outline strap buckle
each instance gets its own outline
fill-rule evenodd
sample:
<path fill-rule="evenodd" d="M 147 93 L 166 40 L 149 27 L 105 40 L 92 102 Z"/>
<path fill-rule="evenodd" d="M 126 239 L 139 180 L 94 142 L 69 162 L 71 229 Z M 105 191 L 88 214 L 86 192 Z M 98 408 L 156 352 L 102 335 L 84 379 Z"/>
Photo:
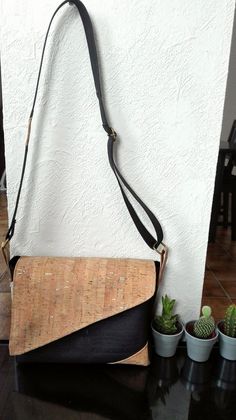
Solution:
<path fill-rule="evenodd" d="M 4 260 L 8 268 L 9 264 L 10 257 L 9 253 L 9 249 L 7 248 L 6 248 L 9 243 L 9 239 L 4 240 L 1 244 L 1 250 L 3 257 Z"/>
<path fill-rule="evenodd" d="M 1 249 L 4 249 L 5 248 L 9 241 L 9 239 L 4 239 L 6 240 L 2 241 L 1 245 Z"/>
<path fill-rule="evenodd" d="M 168 257 L 168 248 L 162 241 L 158 246 L 158 243 L 156 242 L 153 247 L 153 248 L 156 252 L 160 254 L 160 263 L 159 275 L 158 277 L 160 283 L 161 281 L 164 273 L 164 269 L 165 269 Z"/>
<path fill-rule="evenodd" d="M 164 253 L 167 253 L 168 249 L 166 245 L 162 242 L 158 245 L 157 241 L 153 246 L 153 249 L 158 253 L 161 255 Z"/>
<path fill-rule="evenodd" d="M 113 139 L 113 141 L 115 141 L 117 137 L 117 133 L 115 131 L 112 127 L 110 127 L 111 133 L 110 133 L 107 135 Z"/>

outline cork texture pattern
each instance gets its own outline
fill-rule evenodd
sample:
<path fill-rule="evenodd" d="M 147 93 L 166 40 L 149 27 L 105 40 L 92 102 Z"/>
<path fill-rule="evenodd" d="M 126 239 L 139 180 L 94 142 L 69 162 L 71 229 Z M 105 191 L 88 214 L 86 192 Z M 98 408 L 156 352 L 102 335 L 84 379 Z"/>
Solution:
<path fill-rule="evenodd" d="M 15 270 L 13 285 L 12 306 L 10 340 L 10 355 L 19 355 L 47 344 L 79 330 L 96 322 L 132 308 L 148 300 L 154 295 L 156 287 L 156 272 L 154 262 L 148 260 L 89 258 L 37 257 L 23 257 L 18 260 Z"/>

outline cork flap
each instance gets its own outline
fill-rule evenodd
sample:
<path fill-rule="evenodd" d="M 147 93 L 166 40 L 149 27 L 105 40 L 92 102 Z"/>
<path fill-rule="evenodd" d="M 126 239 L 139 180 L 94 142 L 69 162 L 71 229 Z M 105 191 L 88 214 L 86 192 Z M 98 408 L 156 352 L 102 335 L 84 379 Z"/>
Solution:
<path fill-rule="evenodd" d="M 13 283 L 11 328 L 9 346 L 11 355 L 19 355 L 47 344 L 79 330 L 87 326 L 136 306 L 146 301 L 154 295 L 156 286 L 156 273 L 154 261 L 145 260 L 121 259 L 83 258 L 36 257 L 20 257 L 15 268 Z"/>

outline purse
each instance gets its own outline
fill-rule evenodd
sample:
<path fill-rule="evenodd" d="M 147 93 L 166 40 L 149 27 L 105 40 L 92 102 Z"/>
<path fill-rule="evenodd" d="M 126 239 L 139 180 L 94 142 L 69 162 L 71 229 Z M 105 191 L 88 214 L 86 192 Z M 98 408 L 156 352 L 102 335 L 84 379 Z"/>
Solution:
<path fill-rule="evenodd" d="M 12 295 L 11 324 L 9 346 L 10 354 L 16 357 L 17 362 L 76 363 L 112 363 L 149 365 L 149 344 L 150 324 L 157 287 L 167 260 L 167 248 L 163 243 L 163 231 L 156 217 L 133 190 L 122 175 L 114 159 L 114 149 L 117 139 L 117 134 L 108 122 L 102 97 L 97 54 L 92 25 L 88 12 L 80 0 L 73 0 L 61 3 L 52 16 L 45 38 L 31 113 L 29 120 L 21 177 L 12 219 L 2 247 L 3 254 L 12 276 Z M 17 213 L 26 166 L 30 136 L 31 126 L 41 73 L 45 49 L 50 28 L 55 15 L 66 2 L 76 6 L 79 12 L 85 32 L 97 97 L 99 102 L 102 125 L 108 136 L 108 156 L 110 165 L 118 182 L 124 202 L 135 225 L 146 244 L 160 255 L 160 262 L 148 260 L 109 258 L 76 258 L 33 256 L 15 256 L 9 261 L 8 245 L 14 234 Z M 145 212 L 154 227 L 156 238 L 146 228 L 137 214 L 127 195 L 126 189 Z"/>

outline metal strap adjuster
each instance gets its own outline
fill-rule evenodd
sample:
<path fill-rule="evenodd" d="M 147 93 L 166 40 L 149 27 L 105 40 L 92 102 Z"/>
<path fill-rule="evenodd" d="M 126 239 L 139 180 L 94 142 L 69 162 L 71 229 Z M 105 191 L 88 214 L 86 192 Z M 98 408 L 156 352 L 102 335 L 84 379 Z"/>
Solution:
<path fill-rule="evenodd" d="M 113 141 L 115 141 L 117 137 L 117 133 L 115 131 L 112 127 L 110 127 L 111 133 L 108 134 L 108 136 L 113 138 Z"/>
<path fill-rule="evenodd" d="M 153 247 L 154 250 L 161 255 L 164 253 L 162 252 L 166 253 L 167 251 L 167 247 L 162 241 L 158 246 L 158 243 L 156 242 Z"/>
<path fill-rule="evenodd" d="M 1 245 L 1 249 L 4 250 L 4 249 L 7 245 L 9 241 L 9 239 L 4 239 L 6 240 L 2 241 Z"/>

